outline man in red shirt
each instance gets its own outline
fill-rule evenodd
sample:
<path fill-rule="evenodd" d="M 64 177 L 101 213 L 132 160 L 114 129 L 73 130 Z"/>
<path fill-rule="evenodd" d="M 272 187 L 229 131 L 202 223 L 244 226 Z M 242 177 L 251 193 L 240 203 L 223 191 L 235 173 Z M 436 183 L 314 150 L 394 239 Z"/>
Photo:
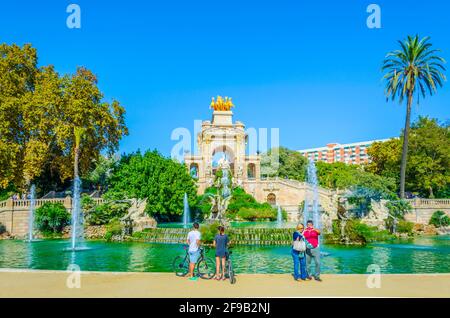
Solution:
<path fill-rule="evenodd" d="M 308 273 L 312 273 L 309 269 L 311 264 L 311 260 L 314 260 L 315 265 L 315 269 L 313 277 L 317 281 L 322 281 L 320 277 L 320 257 L 319 240 L 320 230 L 314 228 L 312 220 L 307 220 L 307 227 L 304 231 L 303 234 L 306 239 L 314 248 L 307 250 L 306 254 L 306 258 Z M 311 276 L 309 275 L 308 279 L 311 279 Z"/>

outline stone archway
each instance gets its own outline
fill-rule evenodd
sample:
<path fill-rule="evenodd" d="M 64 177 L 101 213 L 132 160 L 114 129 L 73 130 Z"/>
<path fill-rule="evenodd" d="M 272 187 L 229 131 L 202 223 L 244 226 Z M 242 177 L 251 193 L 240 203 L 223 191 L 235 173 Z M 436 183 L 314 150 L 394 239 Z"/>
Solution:
<path fill-rule="evenodd" d="M 268 203 L 273 206 L 277 205 L 276 196 L 274 193 L 269 193 L 267 196 L 267 203 Z"/>
<path fill-rule="evenodd" d="M 212 151 L 211 156 L 212 170 L 213 174 L 214 174 L 217 168 L 217 163 L 220 158 L 225 157 L 228 161 L 230 165 L 231 174 L 234 175 L 235 159 L 235 155 L 233 151 L 233 149 L 226 145 L 222 145 L 215 147 Z"/>

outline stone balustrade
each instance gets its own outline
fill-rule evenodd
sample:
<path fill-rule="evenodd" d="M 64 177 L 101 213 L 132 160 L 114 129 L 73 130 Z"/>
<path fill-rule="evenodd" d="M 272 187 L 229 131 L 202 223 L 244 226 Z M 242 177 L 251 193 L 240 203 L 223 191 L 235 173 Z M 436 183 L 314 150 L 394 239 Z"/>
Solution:
<path fill-rule="evenodd" d="M 26 235 L 28 232 L 28 225 L 30 204 L 30 200 L 14 200 L 10 198 L 10 199 L 0 202 L 0 221 L 6 228 L 7 232 L 20 237 Z M 72 209 L 72 198 L 69 196 L 65 198 L 59 198 L 37 199 L 35 201 L 35 207 L 38 208 L 47 203 L 61 203 L 68 211 L 70 213 Z M 104 199 L 100 198 L 92 198 L 96 204 L 100 204 L 104 202 Z"/>

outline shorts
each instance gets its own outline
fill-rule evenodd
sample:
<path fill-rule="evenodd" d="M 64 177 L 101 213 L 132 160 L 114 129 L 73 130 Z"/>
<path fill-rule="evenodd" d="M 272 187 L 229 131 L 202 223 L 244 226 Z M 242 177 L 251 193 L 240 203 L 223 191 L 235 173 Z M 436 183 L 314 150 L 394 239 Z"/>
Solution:
<path fill-rule="evenodd" d="M 227 256 L 227 252 L 224 250 L 222 251 L 221 249 L 220 251 L 216 251 L 215 256 L 218 257 L 223 258 Z"/>
<path fill-rule="evenodd" d="M 189 257 L 190 263 L 195 263 L 193 264 L 197 263 L 198 260 L 200 256 L 200 250 L 196 250 L 198 251 L 190 252 L 189 253 Z"/>

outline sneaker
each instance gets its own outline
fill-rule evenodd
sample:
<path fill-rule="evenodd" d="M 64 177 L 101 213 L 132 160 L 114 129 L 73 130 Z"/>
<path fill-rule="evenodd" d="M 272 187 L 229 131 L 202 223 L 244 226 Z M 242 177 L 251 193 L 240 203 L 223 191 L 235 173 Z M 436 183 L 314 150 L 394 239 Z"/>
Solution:
<path fill-rule="evenodd" d="M 310 280 L 312 280 L 312 278 L 313 277 L 309 276 L 305 279 Z"/>
<path fill-rule="evenodd" d="M 197 281 L 198 279 L 198 277 L 197 277 L 193 276 L 195 277 L 191 277 L 187 280 L 193 281 Z"/>
<path fill-rule="evenodd" d="M 321 278 L 319 277 L 314 277 L 315 280 L 321 282 L 322 282 Z"/>

